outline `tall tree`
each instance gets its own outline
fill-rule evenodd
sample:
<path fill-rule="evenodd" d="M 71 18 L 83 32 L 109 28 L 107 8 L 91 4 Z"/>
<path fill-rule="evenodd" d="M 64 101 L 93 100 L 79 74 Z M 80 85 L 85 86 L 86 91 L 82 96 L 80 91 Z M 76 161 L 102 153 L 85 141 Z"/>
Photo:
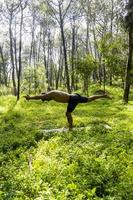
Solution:
<path fill-rule="evenodd" d="M 1 78 L 0 79 L 0 83 L 1 81 L 5 84 L 6 87 L 7 85 L 7 75 L 6 66 L 6 62 L 4 56 L 3 49 L 1 45 L 0 46 L 0 55 L 2 63 L 1 62 L 2 66 L 0 70 L 0 76 Z M 3 77 L 3 81 L 1 80 L 2 79 L 2 73 L 4 78 Z"/>
<path fill-rule="evenodd" d="M 19 57 L 18 62 L 19 60 L 18 76 L 17 92 L 17 100 L 19 100 L 20 96 L 20 82 L 21 78 L 22 66 L 22 60 L 21 56 L 22 52 L 22 33 L 23 19 L 23 13 L 25 8 L 26 8 L 28 1 L 28 0 L 26 1 L 20 0 L 19 4 L 20 2 L 20 29 L 19 44 Z"/>
<path fill-rule="evenodd" d="M 13 34 L 12 29 L 13 19 L 18 11 L 19 5 L 17 1 L 17 3 L 13 1 L 12 2 L 6 1 L 6 7 L 8 12 L 9 18 L 9 30 L 10 46 L 10 55 L 11 59 L 12 71 L 12 76 L 13 88 L 13 92 L 16 97 L 17 93 L 17 90 L 15 76 L 15 66 L 14 57 L 13 42 Z"/>
<path fill-rule="evenodd" d="M 127 13 L 127 14 L 125 18 L 125 22 L 128 29 L 128 39 L 129 37 L 128 42 L 129 47 L 128 56 L 128 60 L 126 69 L 125 84 L 124 90 L 124 94 L 123 98 L 125 103 L 128 103 L 129 97 L 130 88 L 131 84 L 131 76 L 132 76 L 131 72 L 133 68 L 132 63 L 133 46 L 133 1 L 131 0 L 129 0 L 128 3 L 127 7 L 126 5 Z"/>
<path fill-rule="evenodd" d="M 68 65 L 67 52 L 65 37 L 64 26 L 65 18 L 70 7 L 73 0 L 69 0 L 68 2 L 62 0 L 58 0 L 56 5 L 53 0 L 52 3 L 47 0 L 46 1 L 49 8 L 53 14 L 60 27 L 62 42 L 63 48 L 64 60 L 65 66 L 66 82 L 68 92 L 71 93 L 70 81 Z"/>

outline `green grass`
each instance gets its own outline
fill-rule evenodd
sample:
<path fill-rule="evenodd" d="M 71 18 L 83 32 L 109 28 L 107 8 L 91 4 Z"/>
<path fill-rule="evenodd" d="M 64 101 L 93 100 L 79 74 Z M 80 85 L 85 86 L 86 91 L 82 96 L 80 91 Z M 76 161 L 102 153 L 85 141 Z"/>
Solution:
<path fill-rule="evenodd" d="M 0 176 L 1 174 L 0 183 L 1 187 L 0 196 L 0 200 L 133 200 L 133 111 L 133 103 L 131 100 L 128 105 L 123 105 L 121 98 L 123 92 L 115 88 L 109 89 L 110 93 L 116 97 L 111 100 L 98 100 L 89 104 L 79 104 L 73 114 L 75 127 L 89 127 L 82 130 L 72 131 L 57 133 L 42 133 L 42 129 L 50 129 L 66 127 L 67 125 L 65 115 L 66 105 L 57 103 L 52 101 L 50 102 L 33 101 L 27 102 L 23 98 L 16 104 L 14 96 L 1 96 L 0 101 L 0 122 L 1 126 L 0 131 Z"/>

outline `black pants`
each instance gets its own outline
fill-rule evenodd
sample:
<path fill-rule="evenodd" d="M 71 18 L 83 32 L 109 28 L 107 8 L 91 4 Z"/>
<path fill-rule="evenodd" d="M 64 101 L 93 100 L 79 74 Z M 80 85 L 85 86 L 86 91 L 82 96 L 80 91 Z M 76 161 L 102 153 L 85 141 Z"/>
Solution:
<path fill-rule="evenodd" d="M 71 95 L 69 101 L 67 108 L 67 112 L 73 112 L 73 111 L 76 107 L 78 104 L 79 103 L 87 103 L 88 102 L 88 98 L 80 95 L 78 94 L 73 94 L 75 95 Z"/>

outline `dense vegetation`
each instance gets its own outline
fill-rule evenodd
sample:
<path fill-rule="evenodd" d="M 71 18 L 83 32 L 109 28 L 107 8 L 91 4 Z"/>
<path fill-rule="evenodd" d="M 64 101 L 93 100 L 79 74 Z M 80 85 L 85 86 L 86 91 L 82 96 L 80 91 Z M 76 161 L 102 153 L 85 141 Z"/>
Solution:
<path fill-rule="evenodd" d="M 133 131 L 133 104 L 130 100 L 128 105 L 123 105 L 121 100 L 122 90 L 114 88 L 107 88 L 113 97 L 113 100 L 98 100 L 89 104 L 82 104 L 77 107 L 73 114 L 76 127 L 85 127 L 81 130 L 74 130 L 66 132 L 45 132 L 44 129 L 62 128 L 66 126 L 65 111 L 66 105 L 53 102 L 41 102 L 37 101 L 27 102 L 22 98 L 16 105 L 16 99 L 12 96 L 1 96 L 0 101 L 0 122 L 1 126 L 0 131 L 0 172 L 1 176 L 0 181 L 1 188 L 0 195 L 0 200 L 82 200 L 101 200 L 133 200 L 133 194 L 132 190 L 133 186 Z M 91 94 L 95 89 L 91 88 Z"/>
<path fill-rule="evenodd" d="M 121 87 L 125 87 L 124 100 L 128 103 L 128 97 L 132 80 L 130 80 L 132 76 L 132 53 L 133 11 L 133 5 L 132 0 L 124 1 L 126 0 L 49 0 L 41 0 L 37 1 L 31 0 L 5 0 L 0 2 L 0 26 L 1 30 L 0 35 L 0 86 L 8 88 L 12 94 L 16 95 L 18 100 L 22 92 L 30 93 L 37 93 L 41 90 L 57 89 L 62 88 L 66 90 L 70 93 L 82 86 L 82 90 L 87 94 L 89 85 L 92 80 L 96 83 L 99 83 L 105 87 L 107 85 L 117 84 Z"/>
<path fill-rule="evenodd" d="M 133 200 L 133 99 L 132 92 L 133 63 L 132 59 L 133 53 L 133 0 L 127 0 L 41 0 L 37 1 L 33 0 L 0 0 L 0 7 L 0 116 L 0 200 Z M 67 126 L 65 113 L 66 105 L 53 102 L 32 101 L 28 102 L 22 98 L 23 94 L 37 94 L 43 91 L 48 91 L 54 89 L 60 89 L 69 93 L 74 92 L 83 93 L 87 95 L 93 94 L 95 90 L 102 89 L 112 96 L 112 100 L 102 99 L 88 104 L 78 105 L 73 114 L 75 127 L 72 131 L 62 128 Z M 129 105 L 123 104 L 122 100 Z M 56 130 L 60 128 L 60 132 Z"/>

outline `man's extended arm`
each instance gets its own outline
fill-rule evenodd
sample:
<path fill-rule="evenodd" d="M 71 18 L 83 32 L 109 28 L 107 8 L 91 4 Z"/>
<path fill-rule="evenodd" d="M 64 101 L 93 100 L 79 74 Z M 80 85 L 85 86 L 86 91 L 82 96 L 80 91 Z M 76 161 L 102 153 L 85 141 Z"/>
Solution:
<path fill-rule="evenodd" d="M 42 99 L 43 100 L 44 99 L 44 95 L 31 96 L 27 95 L 23 97 L 27 98 L 26 99 L 26 100 L 30 100 L 33 99 L 38 100 Z"/>

